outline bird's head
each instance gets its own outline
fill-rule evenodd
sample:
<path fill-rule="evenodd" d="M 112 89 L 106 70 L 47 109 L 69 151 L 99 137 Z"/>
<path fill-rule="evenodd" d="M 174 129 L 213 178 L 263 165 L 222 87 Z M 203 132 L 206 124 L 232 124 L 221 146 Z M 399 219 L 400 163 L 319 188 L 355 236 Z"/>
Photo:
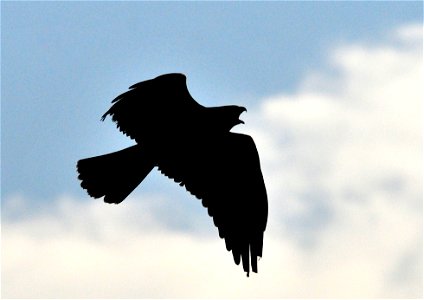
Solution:
<path fill-rule="evenodd" d="M 235 126 L 239 124 L 244 124 L 244 121 L 240 119 L 240 115 L 248 109 L 244 107 L 233 105 L 229 106 L 220 107 L 222 108 L 222 114 L 219 122 L 223 122 L 224 127 L 225 125 L 225 130 L 230 130 Z"/>

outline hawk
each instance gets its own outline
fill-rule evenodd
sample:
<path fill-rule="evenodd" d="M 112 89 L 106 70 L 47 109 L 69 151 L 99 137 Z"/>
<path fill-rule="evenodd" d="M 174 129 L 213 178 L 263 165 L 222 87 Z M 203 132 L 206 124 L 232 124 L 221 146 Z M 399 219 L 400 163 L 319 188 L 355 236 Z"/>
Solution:
<path fill-rule="evenodd" d="M 238 118 L 247 108 L 233 105 L 216 107 L 205 107 L 194 100 L 188 91 L 185 75 L 173 73 L 164 75 L 132 85 L 128 91 L 115 98 L 111 107 L 102 117 L 103 121 L 108 115 L 117 124 L 117 128 L 136 142 L 134 146 L 115 152 L 99 156 L 78 160 L 77 167 L 82 188 L 86 190 L 91 197 L 98 198 L 104 197 L 105 202 L 118 204 L 124 200 L 144 179 L 155 167 L 163 174 L 186 188 L 186 190 L 199 199 L 207 210 L 219 232 L 219 236 L 225 240 L 226 249 L 232 252 L 235 263 L 239 265 L 242 261 L 243 270 L 249 275 L 250 269 L 257 273 L 257 258 L 262 257 L 263 237 L 266 226 L 268 211 L 267 194 L 260 166 L 258 151 L 252 138 L 244 134 L 234 133 L 230 131 L 234 126 L 245 123 Z"/>

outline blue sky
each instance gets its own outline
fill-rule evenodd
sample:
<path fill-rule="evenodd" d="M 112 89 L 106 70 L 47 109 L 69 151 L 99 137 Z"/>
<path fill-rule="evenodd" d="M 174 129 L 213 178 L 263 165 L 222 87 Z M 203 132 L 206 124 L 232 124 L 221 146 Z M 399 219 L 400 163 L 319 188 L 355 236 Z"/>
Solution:
<path fill-rule="evenodd" d="M 167 72 L 181 72 L 186 74 L 191 92 L 200 103 L 207 105 L 242 104 L 253 110 L 259 98 L 284 91 L 289 93 L 297 86 L 299 77 L 308 69 L 319 67 L 326 55 L 327 48 L 345 41 L 367 40 L 375 43 L 384 36 L 384 30 L 405 22 L 420 22 L 422 3 L 385 2 L 371 3 L 330 2 L 244 3 L 164 3 L 44 2 L 2 2 L 2 194 L 27 194 L 43 202 L 63 193 L 82 194 L 75 179 L 74 164 L 79 158 L 113 150 L 130 143 L 107 121 L 103 124 L 98 119 L 108 108 L 111 100 L 133 83 Z"/>
<path fill-rule="evenodd" d="M 417 87 L 422 70 L 422 2 L 89 2 L 1 2 L 2 77 L 1 87 L 2 239 L 4 246 L 2 285 L 7 296 L 97 297 L 142 296 L 229 296 L 230 287 L 217 291 L 220 271 L 230 275 L 245 294 L 230 294 L 234 296 L 280 297 L 337 296 L 414 296 L 422 294 L 422 266 L 422 244 L 422 220 L 421 151 L 421 116 L 416 114 L 422 93 Z M 270 219 L 262 270 L 246 291 L 241 270 L 234 268 L 205 211 L 189 194 L 169 180 L 153 172 L 128 200 L 115 209 L 88 197 L 79 186 L 75 166 L 76 160 L 118 150 L 134 143 L 119 132 L 111 121 L 100 122 L 100 117 L 110 106 L 111 100 L 134 83 L 168 72 L 185 72 L 192 96 L 205 106 L 236 104 L 246 106 L 249 111 L 242 116 L 246 123 L 235 130 L 253 135 L 259 150 L 270 200 Z M 195 276 L 181 279 L 180 266 L 152 275 L 152 284 L 138 286 L 139 282 L 109 284 L 106 288 L 94 280 L 92 289 L 69 285 L 74 271 L 63 272 L 60 266 L 76 259 L 75 254 L 60 251 L 45 261 L 45 272 L 30 259 L 17 256 L 15 249 L 32 246 L 32 253 L 44 253 L 43 242 L 31 243 L 38 238 L 54 245 L 73 245 L 89 275 L 87 283 L 110 272 L 102 264 L 119 251 L 125 254 L 124 265 L 111 265 L 124 274 L 142 275 L 137 270 L 150 268 L 137 256 L 152 240 L 161 245 L 161 236 L 196 249 L 211 249 L 220 255 L 211 266 L 226 268 L 203 273 L 191 262 L 182 260 Z M 203 292 L 185 288 L 201 276 L 213 276 Z M 145 250 L 153 262 L 172 260 L 172 253 L 159 252 L 167 258 L 159 259 L 155 248 Z M 16 272 L 25 261 L 33 271 L 21 282 Z M 57 282 L 32 286 L 33 278 L 49 278 L 49 274 L 57 275 Z M 123 251 L 114 242 L 119 236 L 132 237 Z M 323 291 L 322 286 L 337 284 L 333 294 Z M 291 266 L 286 273 L 272 273 L 281 265 Z M 348 250 L 352 263 L 339 259 Z M 92 254 L 103 267 L 92 266 Z M 193 252 L 193 260 L 201 261 L 202 256 Z M 362 283 L 360 289 L 346 282 Z M 387 252 L 380 262 L 378 252 Z M 309 295 L 301 286 L 311 287 Z M 279 287 L 278 282 L 287 282 L 287 286 Z M 20 294 L 24 289 L 35 294 Z M 179 289 L 174 277 L 180 278 Z M 163 272 L 170 275 L 162 280 Z"/>

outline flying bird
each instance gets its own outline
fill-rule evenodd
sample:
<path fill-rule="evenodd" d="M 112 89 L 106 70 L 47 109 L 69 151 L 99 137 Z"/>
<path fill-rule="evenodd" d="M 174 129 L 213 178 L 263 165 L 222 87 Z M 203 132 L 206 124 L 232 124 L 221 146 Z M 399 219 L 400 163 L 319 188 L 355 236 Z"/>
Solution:
<path fill-rule="evenodd" d="M 248 135 L 230 132 L 233 127 L 244 123 L 239 117 L 247 108 L 233 105 L 216 107 L 205 107 L 194 100 L 188 91 L 185 74 L 171 73 L 134 84 L 124 93 L 115 98 L 111 107 L 100 119 L 104 120 L 108 115 L 117 124 L 117 128 L 136 142 L 134 146 L 115 152 L 99 156 L 78 160 L 77 167 L 82 188 L 86 190 L 91 197 L 98 198 L 104 197 L 104 202 L 117 204 L 123 201 L 145 178 L 156 167 L 163 174 L 186 188 L 186 190 L 199 199 L 207 210 L 219 232 L 219 236 L 225 240 L 226 249 L 232 252 L 234 262 L 238 265 L 242 262 L 243 269 L 249 277 L 250 268 L 254 272 L 258 272 L 257 263 L 258 257 L 262 257 L 264 232 L 266 228 L 268 209 L 267 194 L 260 166 L 258 151 L 252 138 Z"/>

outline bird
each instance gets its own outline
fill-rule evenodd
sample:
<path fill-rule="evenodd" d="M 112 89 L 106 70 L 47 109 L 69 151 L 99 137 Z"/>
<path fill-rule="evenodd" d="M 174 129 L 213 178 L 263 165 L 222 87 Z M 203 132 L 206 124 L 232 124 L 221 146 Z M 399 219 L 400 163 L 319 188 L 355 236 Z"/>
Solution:
<path fill-rule="evenodd" d="M 146 177 L 154 168 L 177 183 L 198 199 L 207 210 L 218 230 L 219 237 L 225 240 L 226 250 L 231 251 L 236 265 L 241 265 L 248 278 L 250 271 L 258 272 L 257 262 L 263 253 L 263 240 L 268 218 L 268 199 L 257 148 L 251 136 L 230 131 L 234 126 L 245 123 L 240 118 L 241 113 L 248 111 L 245 107 L 233 105 L 206 107 L 198 103 L 191 95 L 188 89 L 186 75 L 179 73 L 169 73 L 136 83 L 112 101 L 112 105 L 101 118 L 103 122 L 109 115 L 121 132 L 135 141 L 135 145 L 116 152 L 79 160 L 76 166 L 81 187 L 93 198 L 103 198 L 104 202 L 117 204 L 122 202 Z"/>

